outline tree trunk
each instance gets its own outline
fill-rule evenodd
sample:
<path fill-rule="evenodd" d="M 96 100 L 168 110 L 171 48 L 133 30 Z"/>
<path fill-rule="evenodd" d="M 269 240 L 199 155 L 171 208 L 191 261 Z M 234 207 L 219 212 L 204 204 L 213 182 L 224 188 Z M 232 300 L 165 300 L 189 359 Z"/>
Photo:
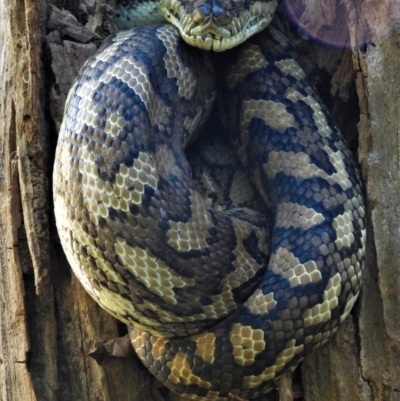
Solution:
<path fill-rule="evenodd" d="M 57 135 L 68 90 L 81 65 L 105 37 L 114 30 L 113 2 L 104 0 L 34 1 L 1 0 L 0 5 L 0 294 L 0 399 L 4 401 L 91 400 L 114 401 L 165 400 L 174 398 L 151 377 L 136 358 L 126 359 L 108 358 L 101 367 L 88 355 L 98 343 L 126 333 L 126 329 L 95 304 L 86 294 L 70 270 L 59 243 L 52 212 L 51 173 Z M 316 36 L 340 20 L 350 44 L 350 50 L 344 51 L 308 40 L 291 29 L 303 63 L 331 110 L 336 121 L 358 153 L 366 189 L 368 232 L 367 261 L 362 293 L 353 313 L 332 341 L 307 359 L 294 376 L 293 397 L 309 401 L 366 400 L 400 401 L 400 277 L 395 270 L 400 256 L 400 212 L 397 207 L 400 196 L 400 67 L 400 27 L 390 23 L 400 19 L 400 6 L 393 0 L 336 1 L 308 0 L 300 11 L 293 12 L 293 20 L 297 17 L 303 31 Z M 369 44 L 360 43 L 372 38 Z"/>

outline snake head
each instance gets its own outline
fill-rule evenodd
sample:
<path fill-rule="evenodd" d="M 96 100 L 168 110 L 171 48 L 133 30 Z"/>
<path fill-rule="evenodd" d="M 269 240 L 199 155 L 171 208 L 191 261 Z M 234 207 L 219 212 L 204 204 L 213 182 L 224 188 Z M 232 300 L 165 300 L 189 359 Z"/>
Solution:
<path fill-rule="evenodd" d="M 206 50 L 211 50 L 219 52 L 227 50 L 243 42 L 251 36 L 259 32 L 267 26 L 272 18 L 276 7 L 276 0 L 165 0 L 161 0 L 161 10 L 165 18 L 172 24 L 178 28 L 183 39 L 190 45 Z"/>

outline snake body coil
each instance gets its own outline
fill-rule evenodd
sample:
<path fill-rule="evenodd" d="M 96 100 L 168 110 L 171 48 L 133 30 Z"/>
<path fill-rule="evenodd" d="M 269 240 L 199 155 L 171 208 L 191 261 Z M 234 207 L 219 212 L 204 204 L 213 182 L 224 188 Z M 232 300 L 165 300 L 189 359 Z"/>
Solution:
<path fill-rule="evenodd" d="M 274 28 L 264 31 L 230 52 L 218 64 L 220 82 L 216 83 L 212 55 L 185 45 L 174 27 L 159 25 L 121 33 L 111 37 L 83 68 L 69 96 L 59 138 L 54 173 L 54 194 L 57 225 L 64 250 L 75 273 L 91 296 L 104 308 L 120 320 L 135 327 L 131 334 L 132 343 L 143 362 L 156 377 L 175 392 L 194 400 L 227 400 L 229 393 L 251 398 L 269 391 L 280 374 L 294 367 L 332 335 L 348 314 L 358 295 L 361 283 L 365 241 L 364 211 L 360 179 L 351 153 L 295 59 L 290 42 Z M 220 210 L 201 197 L 192 180 L 192 171 L 185 157 L 185 148 L 206 121 L 216 97 L 218 86 L 220 118 L 240 159 L 254 186 L 271 210 L 273 218 L 272 239 L 268 220 L 262 214 L 243 207 Z"/>

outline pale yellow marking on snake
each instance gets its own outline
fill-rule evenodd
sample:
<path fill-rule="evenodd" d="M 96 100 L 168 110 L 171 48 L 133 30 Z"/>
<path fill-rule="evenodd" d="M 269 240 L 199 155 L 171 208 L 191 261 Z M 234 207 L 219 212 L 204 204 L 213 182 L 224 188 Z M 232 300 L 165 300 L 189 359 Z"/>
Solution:
<path fill-rule="evenodd" d="M 122 60 L 117 62 L 113 67 L 112 71 L 108 74 L 115 77 L 117 68 L 121 71 L 119 79 L 133 89 L 146 106 L 152 124 L 169 124 L 169 120 L 166 115 L 172 115 L 173 111 L 171 107 L 167 106 L 164 101 L 153 89 L 149 83 L 148 72 L 147 68 L 141 60 L 136 60 L 127 55 Z M 107 76 L 103 78 L 103 76 L 99 78 L 99 81 L 110 79 Z M 166 113 L 160 113 L 161 108 L 162 109 L 166 110 Z M 126 62 L 123 66 L 119 64 L 126 60 Z"/>
<path fill-rule="evenodd" d="M 237 151 L 238 155 L 245 167 L 249 164 L 247 152 L 247 146 L 249 139 L 249 124 L 253 118 L 259 118 L 264 120 L 266 124 L 282 132 L 289 127 L 294 127 L 296 124 L 294 118 L 294 116 L 287 112 L 286 106 L 281 103 L 277 103 L 269 100 L 252 100 L 242 101 L 241 118 L 240 127 L 241 145 Z M 259 179 L 255 186 L 264 193 L 261 177 L 255 177 L 255 180 Z"/>
<path fill-rule="evenodd" d="M 99 217 L 108 218 L 108 207 L 112 207 L 117 210 L 119 209 L 127 213 L 129 212 L 129 203 L 141 204 L 145 185 L 148 185 L 156 190 L 159 176 L 152 158 L 148 153 L 141 153 L 134 161 L 133 166 L 129 168 L 122 165 L 119 172 L 115 175 L 115 183 L 112 184 L 107 181 L 103 181 L 100 177 L 95 181 L 92 174 L 84 174 L 88 171 L 86 166 L 90 166 L 90 155 L 86 152 L 82 152 L 80 170 L 82 174 L 82 179 L 83 203 L 85 207 L 96 219 L 97 225 Z M 132 191 L 127 188 L 134 188 Z"/>
<path fill-rule="evenodd" d="M 166 302 L 173 304 L 176 303 L 172 289 L 175 287 L 182 288 L 186 286 L 191 286 L 195 284 L 193 279 L 181 277 L 163 261 L 155 257 L 150 251 L 144 250 L 138 247 L 132 247 L 125 243 L 123 244 L 115 244 L 114 249 L 127 270 L 132 276 L 137 278 L 142 284 L 148 288 L 155 294 L 166 298 Z"/>
<path fill-rule="evenodd" d="M 300 227 L 305 229 L 309 229 L 315 225 L 320 224 L 325 220 L 324 216 L 320 213 L 316 212 L 314 209 L 306 207 L 305 206 L 290 202 L 284 202 L 278 203 L 276 220 L 277 222 L 277 226 L 286 228 L 293 227 Z"/>
<path fill-rule="evenodd" d="M 165 347 L 164 349 L 165 343 L 167 343 L 169 338 L 163 337 L 150 336 L 150 340 L 152 347 L 152 354 L 155 359 L 160 359 L 164 354 L 165 356 Z"/>
<path fill-rule="evenodd" d="M 158 259 L 150 252 L 137 247 L 134 248 L 125 243 L 115 245 L 115 251 L 121 261 L 128 272 L 153 293 L 162 298 L 166 302 L 173 305 L 177 305 L 174 288 L 192 287 L 195 283 L 193 279 L 180 276 L 160 259 Z M 212 305 L 203 305 L 204 313 L 181 317 L 170 311 L 163 310 L 162 307 L 148 300 L 143 299 L 143 309 L 155 311 L 160 316 L 159 320 L 167 322 L 178 322 L 202 320 L 209 318 L 214 318 L 226 314 L 236 306 L 232 298 L 232 302 L 225 304 L 226 300 L 220 302 L 220 308 L 218 303 Z M 141 316 L 141 322 L 154 320 Z M 220 315 L 216 315 L 216 311 L 220 313 Z M 123 306 L 127 307 L 129 303 Z"/>
<path fill-rule="evenodd" d="M 57 211 L 57 223 L 59 235 L 61 238 L 63 245 L 64 252 L 70 265 L 79 281 L 80 281 L 87 292 L 91 294 L 93 290 L 89 277 L 85 274 L 80 265 L 80 261 L 76 259 L 76 255 L 78 255 L 74 249 L 74 242 L 70 232 L 76 232 L 76 234 L 80 239 L 86 238 L 80 224 L 71 224 L 71 220 L 68 216 L 68 210 L 61 196 L 55 197 L 55 202 L 54 206 Z M 64 172 L 68 174 L 68 169 Z"/>
<path fill-rule="evenodd" d="M 304 312 L 302 317 L 304 321 L 304 327 L 306 328 L 313 325 L 316 325 L 322 322 L 323 323 L 327 322 L 331 317 L 331 310 L 337 307 L 339 301 L 339 297 L 341 293 L 341 275 L 337 272 L 329 281 L 323 295 L 323 302 L 320 304 L 318 304 Z"/>
<path fill-rule="evenodd" d="M 204 249 L 208 247 L 206 240 L 210 235 L 208 230 L 214 226 L 209 212 L 206 207 L 204 200 L 201 198 L 200 194 L 190 189 L 190 193 L 192 216 L 191 218 L 187 223 L 170 221 L 170 228 L 168 232 L 168 242 L 170 246 L 179 251 L 188 251 L 192 249 Z"/>
<path fill-rule="evenodd" d="M 322 278 L 319 268 L 315 261 L 311 260 L 303 264 L 299 260 L 294 254 L 285 248 L 279 248 L 276 252 L 271 255 L 269 268 L 277 275 L 281 275 L 289 280 L 290 286 L 293 288 L 299 285 L 305 285 L 309 283 L 315 283 L 321 280 Z"/>
<path fill-rule="evenodd" d="M 312 89 L 308 88 L 304 89 L 310 94 L 307 96 L 305 96 L 291 87 L 286 89 L 286 97 L 295 103 L 300 100 L 307 104 L 312 109 L 313 113 L 313 118 L 314 122 L 318 129 L 318 134 L 322 137 L 328 137 L 333 133 L 327 121 L 325 114 L 322 109 L 319 101 L 314 98 Z M 293 60 L 294 64 L 296 62 Z"/>
<path fill-rule="evenodd" d="M 237 244 L 233 252 L 236 257 L 232 264 L 235 266 L 235 272 L 229 274 L 227 277 L 232 287 L 237 287 L 249 280 L 261 267 L 248 253 L 243 245 L 243 239 L 247 237 L 253 228 L 254 231 L 256 229 L 248 223 L 231 216 L 237 239 Z M 267 244 L 267 239 L 264 233 L 261 230 L 256 232 L 259 242 L 260 249 L 263 253 L 268 254 L 268 248 L 264 245 Z"/>
<path fill-rule="evenodd" d="M 338 238 L 334 241 L 339 251 L 344 247 L 349 247 L 353 243 L 355 239 L 353 234 L 354 230 L 353 221 L 354 220 L 353 211 L 347 211 L 343 213 L 345 214 L 340 215 L 333 219 L 332 225 L 335 230 Z"/>
<path fill-rule="evenodd" d="M 213 333 L 206 333 L 204 334 L 200 334 L 192 337 L 192 340 L 196 342 L 196 346 L 195 355 L 199 356 L 204 362 L 212 364 L 214 362 L 215 342 L 216 338 Z"/>
<path fill-rule="evenodd" d="M 334 335 L 339 327 L 338 325 L 331 330 L 327 330 L 327 331 L 323 333 L 319 333 L 316 335 L 312 335 L 305 337 L 304 342 L 305 345 L 311 344 L 309 343 L 316 344 L 311 348 L 314 350 L 316 349 L 324 343 L 332 336 Z"/>
<path fill-rule="evenodd" d="M 273 309 L 274 309 L 277 303 L 274 299 L 274 293 L 269 293 L 264 295 L 261 289 L 257 289 L 254 293 L 248 300 L 245 304 L 251 314 L 255 316 L 258 316 L 263 313 L 268 312 Z"/>
<path fill-rule="evenodd" d="M 301 80 L 306 78 L 305 72 L 304 71 L 297 61 L 293 59 L 283 59 L 285 60 L 278 61 L 274 63 L 275 66 L 279 68 L 282 72 L 283 74 L 292 76 L 297 80 Z"/>
<path fill-rule="evenodd" d="M 192 77 L 190 66 L 185 66 L 181 59 L 177 53 L 176 45 L 171 40 L 170 36 L 163 31 L 158 31 L 156 34 L 158 37 L 164 44 L 167 49 L 166 53 L 164 57 L 165 67 L 167 74 L 168 78 L 172 79 L 176 77 L 178 92 L 179 96 L 183 97 L 188 100 L 192 99 L 196 88 L 196 84 Z"/>
<path fill-rule="evenodd" d="M 295 346 L 296 340 L 292 339 L 287 343 L 285 348 L 277 357 L 276 361 L 274 365 L 265 369 L 260 375 L 253 375 L 244 377 L 242 383 L 242 389 L 248 389 L 257 388 L 262 382 L 266 381 L 273 380 L 277 375 L 284 367 L 288 363 L 292 360 L 295 355 L 303 351 L 304 345 Z"/>
<path fill-rule="evenodd" d="M 104 288 L 102 284 L 100 284 L 101 289 L 98 293 L 97 289 L 92 290 L 91 294 L 92 293 L 98 297 L 99 301 L 98 301 L 101 306 L 105 307 L 109 310 L 116 316 L 120 315 L 124 316 L 127 310 L 132 313 L 136 311 L 135 307 L 126 302 L 121 302 L 122 298 L 121 295 L 108 290 L 108 288 Z M 124 306 L 128 306 L 128 309 L 124 309 Z"/>
<path fill-rule="evenodd" d="M 161 260 L 156 258 L 152 253 L 137 247 L 131 247 L 121 238 L 119 242 L 115 244 L 114 249 L 120 260 L 128 272 L 153 293 L 158 296 L 163 298 L 165 302 L 175 305 L 177 303 L 174 291 L 174 287 L 181 288 L 191 286 L 195 284 L 193 279 L 181 277 Z M 145 316 L 140 313 L 140 309 L 156 311 L 161 321 L 168 322 L 177 322 L 203 320 L 207 318 L 214 318 L 225 315 L 230 311 L 235 308 L 235 305 L 231 291 L 226 291 L 222 296 L 216 296 L 213 305 L 203 305 L 204 313 L 184 317 L 176 316 L 173 312 L 163 310 L 162 307 L 150 301 L 144 299 L 142 304 L 135 309 L 132 304 L 119 295 L 105 290 L 106 295 L 98 301 L 103 305 L 108 306 L 116 314 L 125 315 L 127 312 L 133 315 L 134 313 L 142 324 L 148 323 L 154 326 L 160 326 L 158 319 L 154 320 Z M 115 277 L 115 282 L 119 279 Z M 101 267 L 102 263 L 97 266 Z"/>
<path fill-rule="evenodd" d="M 146 301 L 141 305 L 136 308 L 127 300 L 119 294 L 112 292 L 105 288 L 100 283 L 101 291 L 93 288 L 91 295 L 98 299 L 98 303 L 104 308 L 105 308 L 115 317 L 130 325 L 134 324 L 136 328 L 143 330 L 161 332 L 162 332 L 162 325 L 158 319 L 151 319 L 141 313 L 141 310 L 151 310 L 155 311 L 164 318 L 164 322 L 170 322 L 174 321 L 181 322 L 185 320 L 180 317 L 175 319 L 173 313 L 168 313 L 168 314 L 159 307 L 153 307 Z M 155 330 L 148 330 L 149 326 L 155 327 Z M 130 315 L 134 315 L 135 319 L 131 321 Z M 169 334 L 164 334 L 169 336 Z"/>
<path fill-rule="evenodd" d="M 110 69 L 106 69 L 96 82 L 83 86 L 77 90 L 76 95 L 80 96 L 83 98 L 77 118 L 81 127 L 84 124 L 93 125 L 93 115 L 89 113 L 83 112 L 85 102 L 92 102 L 93 94 L 99 85 L 110 82 L 112 78 L 116 77 L 133 89 L 145 104 L 151 120 L 153 124 L 169 124 L 169 119 L 164 116 L 173 114 L 173 110 L 165 105 L 163 100 L 153 89 L 149 83 L 147 68 L 141 60 L 136 60 L 128 55 L 126 55 L 117 61 Z M 108 110 L 106 115 L 107 121 L 104 131 L 113 136 L 117 136 L 119 132 L 119 127 L 124 126 L 123 118 L 117 113 L 113 113 Z M 95 65 L 98 59 L 106 62 L 117 53 L 119 53 L 118 47 L 126 38 L 129 33 L 120 35 L 118 40 L 114 42 L 92 62 Z M 190 96 L 193 90 L 190 85 L 179 85 L 180 88 L 185 87 L 185 95 Z M 187 78 L 188 71 L 185 70 L 182 77 L 185 83 L 194 81 L 191 79 Z M 165 113 L 160 113 L 161 108 L 168 111 Z M 79 126 L 75 129 L 79 132 Z"/>
<path fill-rule="evenodd" d="M 212 305 L 203 305 L 202 307 L 207 317 L 215 319 L 222 316 L 225 316 L 237 307 L 233 294 L 232 289 L 236 288 L 249 280 L 262 267 L 248 253 L 243 245 L 243 239 L 247 237 L 254 228 L 248 223 L 235 217 L 231 216 L 231 218 L 237 239 L 237 244 L 233 252 L 235 259 L 232 263 L 235 267 L 235 271 L 227 275 L 227 277 L 221 281 L 221 294 L 211 296 L 213 302 Z M 200 227 L 198 223 L 193 227 L 189 226 L 191 222 L 185 223 L 170 222 L 171 228 L 169 232 L 173 240 L 177 242 L 178 237 L 178 246 L 186 246 L 186 242 L 196 238 L 195 242 L 191 243 L 191 248 L 196 250 L 198 245 L 207 246 L 205 239 L 208 235 L 208 226 L 203 226 L 204 232 L 204 243 L 199 242 L 192 232 Z M 268 243 L 265 233 L 261 230 L 256 232 L 262 252 L 268 254 L 268 248 L 264 245 Z M 192 210 L 196 209 L 195 204 L 192 204 Z"/>
<path fill-rule="evenodd" d="M 294 338 L 287 343 L 285 350 L 284 350 L 279 354 L 277 358 L 274 366 L 275 370 L 275 373 L 279 373 L 285 366 L 287 364 L 291 361 L 296 354 L 303 351 L 304 345 L 302 344 L 298 346 L 295 345 L 296 341 Z"/>
<path fill-rule="evenodd" d="M 242 140 L 247 139 L 249 134 L 248 126 L 253 118 L 259 118 L 264 120 L 266 124 L 279 131 L 282 132 L 288 128 L 297 126 L 293 115 L 288 112 L 286 107 L 284 104 L 275 102 L 270 100 L 262 100 L 264 99 L 256 100 L 252 99 L 243 102 L 242 107 L 242 113 L 240 126 L 242 134 Z"/>
<path fill-rule="evenodd" d="M 173 360 L 168 362 L 167 365 L 171 370 L 171 372 L 167 379 L 176 384 L 181 382 L 186 385 L 194 384 L 202 388 L 210 389 L 211 383 L 203 380 L 199 377 L 191 372 L 190 364 L 184 352 L 179 351 L 175 356 Z"/>
<path fill-rule="evenodd" d="M 235 323 L 232 327 L 230 335 L 230 341 L 233 347 L 233 354 L 236 363 L 241 366 L 249 366 L 253 364 L 257 355 L 265 349 L 264 332 L 260 329 L 254 329 L 250 326 L 244 326 L 239 323 Z"/>
<path fill-rule="evenodd" d="M 120 35 L 116 41 L 115 39 L 113 46 L 111 46 L 100 54 L 97 55 L 97 60 L 108 61 L 115 53 L 116 48 L 123 42 L 126 40 L 126 35 Z M 80 81 L 76 81 L 73 85 L 68 93 L 67 99 L 65 103 L 65 104 L 69 104 L 70 100 L 72 96 L 75 96 L 76 87 L 78 86 L 79 82 Z M 98 83 L 94 81 L 90 83 L 93 91 L 98 87 Z M 87 65 L 92 60 L 88 59 L 82 68 Z M 89 87 L 89 84 L 85 85 Z M 95 110 L 92 111 L 95 112 Z"/>
<path fill-rule="evenodd" d="M 272 26 L 270 26 L 269 30 L 271 34 L 275 41 L 277 41 L 280 45 L 281 46 L 286 48 L 292 46 L 291 42 L 288 37 L 284 35 L 277 29 Z"/>
<path fill-rule="evenodd" d="M 353 294 L 349 293 L 348 299 L 345 301 L 347 301 L 344 313 L 340 316 L 340 324 L 346 319 L 354 305 L 358 298 L 359 294 L 359 292 L 354 296 Z"/>
<path fill-rule="evenodd" d="M 183 180 L 185 176 L 183 170 L 176 163 L 175 157 L 172 150 L 167 145 L 163 144 L 158 146 L 155 153 L 154 158 L 157 162 L 157 170 L 160 176 L 169 181 L 170 174 L 175 175 L 179 180 Z"/>
<path fill-rule="evenodd" d="M 331 175 L 320 169 L 314 164 L 311 163 L 309 155 L 308 155 L 303 152 L 296 153 L 291 151 L 290 152 L 280 151 L 272 151 L 269 155 L 268 163 L 263 165 L 263 169 L 269 180 L 273 180 L 278 173 L 282 172 L 287 176 L 291 176 L 297 178 L 306 179 L 318 177 L 326 180 L 330 185 L 337 184 L 344 190 L 349 189 L 352 187 L 343 159 L 343 155 L 341 151 L 335 152 L 326 146 L 322 149 L 329 155 L 329 159 L 335 168 L 337 172 Z"/>
<path fill-rule="evenodd" d="M 245 43 L 240 51 L 239 62 L 229 67 L 226 74 L 229 78 L 227 84 L 232 91 L 237 84 L 242 82 L 248 74 L 257 71 L 261 68 L 268 65 L 268 63 L 262 54 L 261 49 L 258 45 L 256 45 L 249 43 Z"/>
<path fill-rule="evenodd" d="M 130 339 L 133 346 L 135 350 L 138 350 L 144 346 L 145 344 L 144 338 L 139 330 L 135 329 L 134 328 L 130 334 Z"/>
<path fill-rule="evenodd" d="M 106 70 L 98 81 L 92 80 L 83 86 L 77 87 L 76 84 L 69 94 L 71 94 L 76 91 L 76 95 L 81 97 L 80 107 L 76 119 L 76 125 L 73 129 L 77 132 L 80 132 L 84 124 L 95 127 L 97 127 L 99 121 L 97 112 L 99 107 L 92 104 L 93 94 L 101 83 L 108 83 L 113 76 Z M 125 122 L 118 112 L 113 113 L 108 110 L 106 113 L 107 122 L 104 131 L 113 136 L 118 135 L 119 129 L 125 126 Z M 93 60 L 91 60 L 91 64 L 95 65 L 99 60 L 104 61 L 108 61 L 117 51 L 117 47 L 126 39 L 126 35 L 121 35 L 106 51 Z M 90 111 L 88 112 L 84 112 L 85 109 Z M 120 64 L 123 61 L 119 61 Z M 67 100 L 68 103 L 69 96 Z"/>

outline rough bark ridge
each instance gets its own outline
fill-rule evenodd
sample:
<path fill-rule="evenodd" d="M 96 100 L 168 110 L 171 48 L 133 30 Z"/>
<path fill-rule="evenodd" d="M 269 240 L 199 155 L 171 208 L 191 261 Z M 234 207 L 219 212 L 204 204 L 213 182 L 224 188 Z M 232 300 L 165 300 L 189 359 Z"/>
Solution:
<path fill-rule="evenodd" d="M 70 271 L 57 239 L 51 204 L 51 172 L 57 134 L 68 89 L 80 66 L 105 36 L 114 30 L 113 4 L 104 0 L 83 0 L 26 1 L 4 0 L 0 3 L 0 181 L 0 399 L 4 401 L 88 400 L 119 401 L 172 399 L 141 366 L 137 359 L 107 359 L 102 367 L 87 356 L 99 340 L 107 340 L 119 335 L 123 329 L 88 297 Z M 330 108 L 338 124 L 358 153 L 366 188 L 369 236 L 367 265 L 362 293 L 356 309 L 331 342 L 306 360 L 302 367 L 303 388 L 297 386 L 299 370 L 294 379 L 294 392 L 288 392 L 282 387 L 291 380 L 281 380 L 281 399 L 376 401 L 400 401 L 400 298 L 400 279 L 396 269 L 400 254 L 400 212 L 397 207 L 400 196 L 400 103 L 400 25 L 391 22 L 400 20 L 400 6 L 396 0 L 347 0 L 327 3 L 321 0 L 285 1 L 285 13 L 290 11 L 302 34 L 291 28 L 302 62 Z M 348 43 L 350 51 L 327 46 L 308 39 L 308 33 L 329 43 L 329 38 Z"/>

